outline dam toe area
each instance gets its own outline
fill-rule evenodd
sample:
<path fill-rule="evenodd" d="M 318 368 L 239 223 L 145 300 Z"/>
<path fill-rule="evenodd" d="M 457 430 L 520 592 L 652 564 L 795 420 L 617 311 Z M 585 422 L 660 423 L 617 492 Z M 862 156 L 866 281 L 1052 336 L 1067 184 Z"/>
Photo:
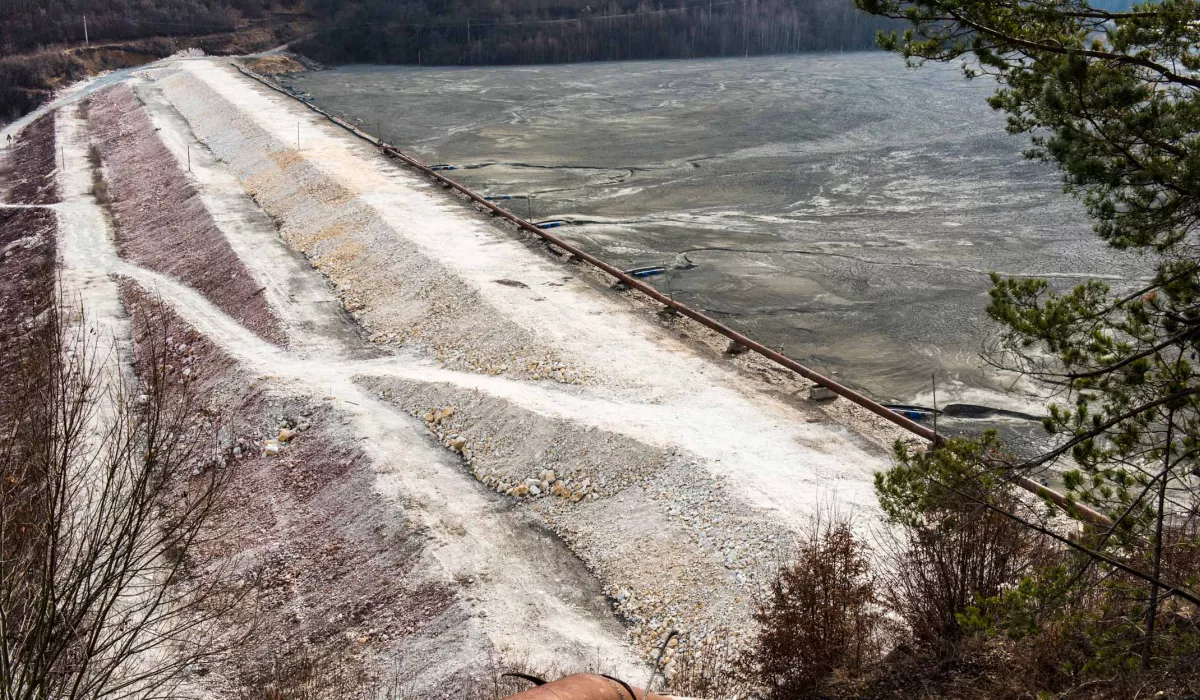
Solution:
<path fill-rule="evenodd" d="M 663 669 L 668 684 L 694 658 L 738 653 L 758 595 L 792 542 L 821 510 L 836 506 L 865 528 L 877 521 L 872 475 L 887 467 L 894 430 L 854 407 L 807 402 L 808 383 L 733 355 L 703 329 L 669 316 L 486 214 L 298 102 L 243 75 L 226 59 L 177 59 L 132 71 L 101 92 L 81 93 L 52 112 L 63 156 L 57 235 L 63 284 L 137 349 L 140 312 L 153 308 L 173 323 L 173 352 L 214 397 L 236 397 L 252 417 L 235 464 L 241 513 L 254 519 L 226 544 L 242 568 L 272 574 L 254 579 L 257 613 L 281 651 L 351 656 L 372 674 L 400 662 L 414 689 L 446 687 L 447 678 L 477 673 L 493 660 L 598 670 L 642 681 L 666 634 L 678 632 Z M 266 648 L 241 652 L 256 663 L 268 664 Z"/>

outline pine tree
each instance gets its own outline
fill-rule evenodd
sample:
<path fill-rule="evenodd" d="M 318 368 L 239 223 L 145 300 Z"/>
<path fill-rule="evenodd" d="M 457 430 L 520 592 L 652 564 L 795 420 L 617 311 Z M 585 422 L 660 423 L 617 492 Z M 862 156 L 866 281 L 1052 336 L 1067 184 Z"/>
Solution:
<path fill-rule="evenodd" d="M 1001 340 L 989 359 L 1034 381 L 1053 397 L 1043 424 L 1054 446 L 1033 458 L 1016 459 L 993 433 L 978 439 L 954 439 L 926 455 L 899 450 L 896 466 L 876 479 L 882 503 L 893 520 L 915 524 L 954 501 L 988 502 L 1019 477 L 1042 478 L 1049 469 L 1060 475 L 1070 498 L 1105 513 L 1115 523 L 1109 528 L 1091 527 L 1073 546 L 1081 554 L 1065 564 L 1061 557 L 1031 576 L 974 622 L 1036 632 L 1052 624 L 1071 628 L 1090 644 L 1084 670 L 1099 675 L 1194 653 L 1198 612 L 1193 603 L 1200 579 L 1200 478 L 1200 171 L 1200 1 L 1166 0 L 1135 5 L 1067 0 L 855 0 L 861 10 L 907 21 L 911 28 L 879 36 L 881 44 L 916 65 L 926 61 L 961 62 L 968 78 L 993 77 L 1000 84 L 989 103 L 1007 115 L 1008 131 L 1030 137 L 1029 157 L 1057 164 L 1066 190 L 1078 197 L 1093 220 L 1095 233 L 1115 248 L 1139 252 L 1153 271 L 1152 278 L 1119 290 L 1093 280 L 1069 290 L 1054 290 L 1046 280 L 994 278 L 988 315 L 999 324 Z M 1072 601 L 1086 593 L 1095 599 L 1086 610 Z"/>

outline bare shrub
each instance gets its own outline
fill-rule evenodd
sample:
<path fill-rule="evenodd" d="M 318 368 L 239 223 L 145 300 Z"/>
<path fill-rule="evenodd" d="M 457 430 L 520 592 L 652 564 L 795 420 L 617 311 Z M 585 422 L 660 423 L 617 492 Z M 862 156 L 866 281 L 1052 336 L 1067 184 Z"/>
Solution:
<path fill-rule="evenodd" d="M 907 525 L 890 548 L 893 566 L 882 587 L 882 596 L 889 608 L 905 620 L 915 645 L 948 655 L 963 634 L 963 616 L 968 610 L 1000 595 L 1005 588 L 1015 583 L 1036 561 L 1039 536 L 1015 522 L 981 505 L 960 503 L 947 505 L 924 521 Z M 1016 510 L 1020 505 L 1011 496 L 1003 497 L 1005 509 Z"/>
<path fill-rule="evenodd" d="M 766 597 L 758 603 L 754 614 L 759 630 L 753 654 L 747 661 L 771 698 L 816 697 L 824 683 L 838 670 L 854 671 L 876 658 L 881 650 L 882 618 L 866 546 L 855 537 L 848 522 L 835 519 L 827 522 L 816 522 L 808 536 L 800 545 L 793 562 L 781 568 Z"/>
<path fill-rule="evenodd" d="M 719 648 L 715 635 L 711 637 L 691 654 L 679 655 L 676 660 L 676 673 L 670 680 L 670 689 L 674 695 L 701 698 L 734 698 L 751 696 L 754 689 L 753 680 L 743 672 L 745 664 Z"/>
<path fill-rule="evenodd" d="M 103 159 L 101 150 L 93 143 L 87 150 L 87 158 L 92 170 L 92 184 L 89 192 L 100 205 L 108 205 L 112 200 L 107 183 L 104 179 L 102 167 Z M 86 108 L 81 104 L 79 110 L 80 114 L 86 118 Z"/>
<path fill-rule="evenodd" d="M 103 205 L 111 202 L 111 198 L 108 191 L 107 183 L 101 179 L 96 179 L 91 185 L 90 192 L 99 204 Z"/>
<path fill-rule="evenodd" d="M 207 632 L 209 622 L 225 613 L 233 602 L 219 572 L 207 571 L 203 578 L 187 575 L 207 564 L 197 557 L 203 548 L 203 525 L 222 494 L 226 478 L 218 442 L 219 420 L 196 410 L 188 386 L 168 378 L 162 352 L 152 352 L 151 369 L 135 380 L 124 376 L 119 364 L 78 313 L 70 313 L 60 301 L 41 321 L 45 326 L 12 349 L 18 354 L 17 375 L 10 387 L 20 412 L 0 417 L 0 545 L 0 684 L 7 698 L 149 698 L 171 693 L 188 666 L 225 650 Z"/>

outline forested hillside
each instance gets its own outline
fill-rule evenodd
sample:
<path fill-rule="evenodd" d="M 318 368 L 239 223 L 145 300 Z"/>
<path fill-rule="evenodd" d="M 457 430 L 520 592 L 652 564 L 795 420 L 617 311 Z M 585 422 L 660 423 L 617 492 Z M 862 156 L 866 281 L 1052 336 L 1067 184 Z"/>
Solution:
<path fill-rule="evenodd" d="M 524 0 L 503 3 L 496 0 L 461 0 L 453 3 L 430 0 L 399 2 L 383 0 L 311 0 L 310 7 L 324 27 L 317 36 L 297 47 L 305 54 L 324 62 L 424 63 L 436 64 L 505 64 L 718 56 L 872 48 L 876 32 L 888 23 L 858 12 L 850 0 L 609 0 Z"/>
<path fill-rule="evenodd" d="M 0 0 L 0 123 L 21 116 L 45 101 L 59 87 L 100 72 L 144 64 L 183 49 L 198 49 L 210 54 L 242 54 L 266 49 L 314 32 L 315 28 L 303 0 Z M 88 45 L 85 45 L 84 18 L 87 23 Z"/>
<path fill-rule="evenodd" d="M 46 46 L 84 42 L 84 15 L 86 14 L 88 37 L 95 42 L 108 42 L 149 37 L 171 37 L 231 31 L 243 25 L 245 21 L 259 19 L 270 9 L 304 9 L 303 0 L 206 0 L 4 0 L 0 5 L 0 56 L 32 51 Z"/>
<path fill-rule="evenodd" d="M 0 0 L 0 120 L 15 118 L 40 104 L 55 88 L 96 72 L 147 62 L 184 48 L 198 48 L 208 53 L 235 54 L 257 51 L 310 35 L 292 48 L 323 63 L 345 62 L 476 65 L 727 56 L 870 49 L 879 30 L 899 25 L 858 11 L 851 0 Z M 1093 6 L 1112 10 L 1127 9 L 1131 0 L 1093 0 Z M 84 48 L 85 18 L 91 48 Z"/>

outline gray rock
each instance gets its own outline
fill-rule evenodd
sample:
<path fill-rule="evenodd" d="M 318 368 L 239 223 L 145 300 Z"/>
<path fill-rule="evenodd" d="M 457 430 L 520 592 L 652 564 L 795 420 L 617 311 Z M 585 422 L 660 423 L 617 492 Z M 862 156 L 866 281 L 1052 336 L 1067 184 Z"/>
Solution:
<path fill-rule="evenodd" d="M 822 401 L 834 400 L 838 398 L 838 394 L 823 386 L 815 385 L 809 388 L 809 400 Z"/>

